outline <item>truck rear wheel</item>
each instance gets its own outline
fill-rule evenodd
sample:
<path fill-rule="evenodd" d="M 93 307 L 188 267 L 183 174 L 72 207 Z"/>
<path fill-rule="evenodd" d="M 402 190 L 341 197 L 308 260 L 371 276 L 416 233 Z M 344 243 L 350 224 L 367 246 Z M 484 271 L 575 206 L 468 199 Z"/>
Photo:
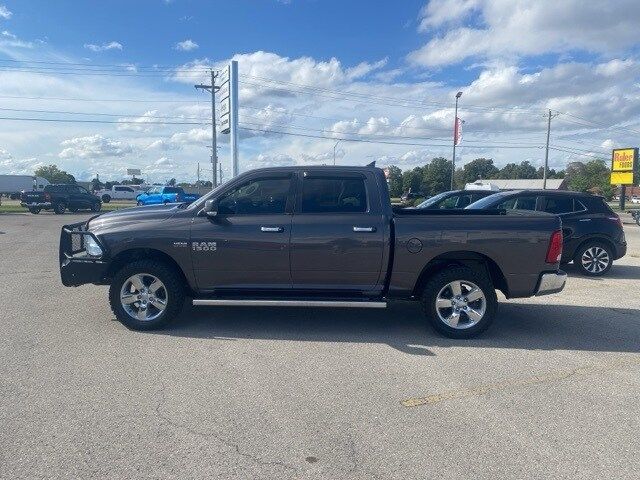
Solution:
<path fill-rule="evenodd" d="M 54 210 L 55 214 L 64 214 L 66 210 L 67 207 L 65 203 L 61 202 L 54 205 Z"/>
<path fill-rule="evenodd" d="M 103 194 L 101 198 L 103 203 L 108 203 L 112 200 L 111 199 L 110 195 L 106 194 Z"/>
<path fill-rule="evenodd" d="M 436 331 L 450 338 L 462 339 L 475 337 L 487 329 L 493 321 L 497 306 L 497 299 L 494 287 L 490 278 L 482 272 L 466 267 L 451 267 L 436 274 L 428 281 L 424 289 L 422 299 L 423 308 L 427 317 Z"/>
<path fill-rule="evenodd" d="M 41 210 L 41 208 L 37 207 L 31 207 L 30 209 L 29 207 L 29 212 L 33 214 L 39 214 Z"/>
<path fill-rule="evenodd" d="M 185 296 L 182 278 L 174 269 L 161 261 L 151 260 L 140 260 L 128 264 L 116 273 L 110 286 L 109 297 L 111 308 L 118 320 L 128 327 L 134 330 L 150 330 L 159 328 L 165 325 L 176 317 L 182 309 Z"/>

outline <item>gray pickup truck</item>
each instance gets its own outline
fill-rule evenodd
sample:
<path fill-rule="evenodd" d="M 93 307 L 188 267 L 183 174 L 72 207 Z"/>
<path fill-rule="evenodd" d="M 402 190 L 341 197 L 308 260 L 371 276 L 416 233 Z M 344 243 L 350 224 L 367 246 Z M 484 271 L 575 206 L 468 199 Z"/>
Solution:
<path fill-rule="evenodd" d="M 143 330 L 161 327 L 178 315 L 187 296 L 195 305 L 208 306 L 383 308 L 394 299 L 421 301 L 427 318 L 438 332 L 453 338 L 470 338 L 485 330 L 492 321 L 497 307 L 496 288 L 509 298 L 548 294 L 562 291 L 567 275 L 559 269 L 562 247 L 561 222 L 557 216 L 534 212 L 392 209 L 383 170 L 373 167 L 317 167 L 264 168 L 244 173 L 191 204 L 147 206 L 103 214 L 82 223 L 63 226 L 60 239 L 60 273 L 65 287 L 90 283 L 110 286 L 109 298 L 115 317 L 132 329 Z"/>

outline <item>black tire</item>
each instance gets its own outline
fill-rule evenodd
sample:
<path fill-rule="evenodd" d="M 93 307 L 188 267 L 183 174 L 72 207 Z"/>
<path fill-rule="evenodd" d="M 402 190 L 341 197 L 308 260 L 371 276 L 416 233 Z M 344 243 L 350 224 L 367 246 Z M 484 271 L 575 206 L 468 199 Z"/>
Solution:
<path fill-rule="evenodd" d="M 61 202 L 56 204 L 55 204 L 53 208 L 54 208 L 54 213 L 57 214 L 64 214 L 66 210 L 67 207 L 65 203 Z"/>
<path fill-rule="evenodd" d="M 137 201 L 137 206 L 144 206 L 144 203 L 141 201 Z"/>
<path fill-rule="evenodd" d="M 76 207 L 72 208 L 70 206 L 69 210 L 70 212 L 75 213 L 78 211 L 78 208 L 74 208 Z"/>
<path fill-rule="evenodd" d="M 494 319 L 497 306 L 497 298 L 494 286 L 489 276 L 484 272 L 461 266 L 452 266 L 436 274 L 428 281 L 423 290 L 422 303 L 424 312 L 434 329 L 446 337 L 457 339 L 466 339 L 474 337 L 482 333 L 490 326 Z M 448 289 L 451 293 L 451 299 L 453 304 L 453 291 L 448 286 L 452 283 L 460 280 L 462 289 L 460 297 L 466 307 L 462 307 L 458 314 L 458 327 L 453 327 L 440 318 L 436 304 L 439 294 L 446 296 Z M 476 285 L 483 295 L 483 299 L 466 302 L 465 293 L 470 293 L 469 286 L 468 282 Z M 441 315 L 448 316 L 448 309 L 453 316 L 454 307 L 440 307 Z M 479 320 L 474 320 L 466 312 L 475 313 L 484 310 Z"/>
<path fill-rule="evenodd" d="M 101 198 L 103 203 L 109 203 L 111 201 L 111 197 L 107 194 L 103 194 Z"/>
<path fill-rule="evenodd" d="M 155 260 L 139 260 L 126 265 L 114 276 L 109 289 L 109 299 L 111 308 L 117 319 L 130 329 L 137 330 L 151 330 L 161 328 L 175 318 L 182 310 L 185 297 L 185 291 L 183 279 L 175 269 L 163 262 Z M 159 316 L 151 320 L 142 321 L 131 316 L 125 309 L 120 299 L 121 290 L 130 277 L 138 274 L 153 275 L 163 283 L 166 293 L 166 306 Z"/>
<path fill-rule="evenodd" d="M 41 208 L 37 207 L 33 207 L 35 208 L 29 208 L 29 212 L 33 214 L 39 214 L 41 210 Z"/>
<path fill-rule="evenodd" d="M 578 270 L 582 275 L 595 277 L 604 275 L 610 270 L 613 263 L 613 254 L 610 246 L 603 242 L 595 241 L 589 241 L 579 247 L 576 251 L 574 258 L 574 264 Z"/>
<path fill-rule="evenodd" d="M 164 205 L 168 205 L 170 202 L 167 200 L 166 199 L 163 203 Z"/>
<path fill-rule="evenodd" d="M 91 211 L 94 212 L 99 212 L 101 209 L 101 204 L 100 202 L 96 202 L 91 205 Z"/>
<path fill-rule="evenodd" d="M 639 213 L 636 217 L 636 222 L 639 227 L 640 225 L 640 215 Z"/>

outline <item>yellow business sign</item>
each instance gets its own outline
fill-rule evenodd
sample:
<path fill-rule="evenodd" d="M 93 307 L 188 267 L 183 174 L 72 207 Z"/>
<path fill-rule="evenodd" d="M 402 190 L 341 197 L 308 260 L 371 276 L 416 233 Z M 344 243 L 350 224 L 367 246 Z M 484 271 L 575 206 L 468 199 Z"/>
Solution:
<path fill-rule="evenodd" d="M 627 148 L 623 149 L 617 149 L 613 150 L 612 157 L 611 179 L 610 182 L 613 185 L 631 185 L 635 184 L 637 168 L 638 166 L 638 148 Z"/>

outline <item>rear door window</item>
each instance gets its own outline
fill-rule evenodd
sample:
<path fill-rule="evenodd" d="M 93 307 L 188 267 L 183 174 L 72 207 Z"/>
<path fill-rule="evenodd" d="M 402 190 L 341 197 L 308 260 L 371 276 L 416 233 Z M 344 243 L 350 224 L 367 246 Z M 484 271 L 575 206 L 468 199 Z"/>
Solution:
<path fill-rule="evenodd" d="M 513 197 L 497 205 L 496 208 L 501 209 L 508 209 L 529 210 L 536 210 L 536 204 L 537 196 L 521 196 L 519 197 Z"/>
<path fill-rule="evenodd" d="M 572 197 L 561 195 L 556 196 L 546 196 L 544 204 L 544 211 L 549 213 L 556 214 L 561 214 L 570 213 L 574 211 L 574 202 Z"/>
<path fill-rule="evenodd" d="M 367 198 L 364 178 L 356 177 L 305 177 L 303 180 L 302 203 L 302 213 L 363 213 L 367 211 Z"/>

